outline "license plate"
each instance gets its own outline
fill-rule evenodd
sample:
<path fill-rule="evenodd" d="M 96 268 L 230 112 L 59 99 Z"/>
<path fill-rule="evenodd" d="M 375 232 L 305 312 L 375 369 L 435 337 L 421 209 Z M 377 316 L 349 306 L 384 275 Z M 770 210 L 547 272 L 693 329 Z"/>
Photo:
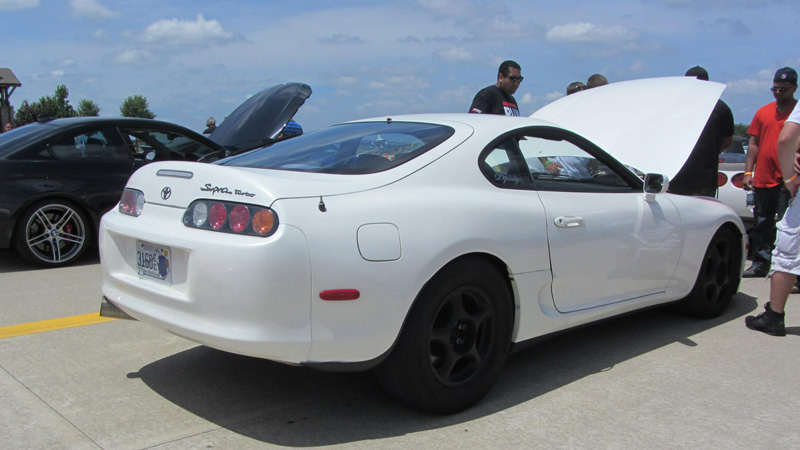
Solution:
<path fill-rule="evenodd" d="M 138 273 L 140 277 L 150 277 L 166 283 L 171 284 L 171 263 L 170 259 L 171 253 L 169 247 L 165 247 L 150 243 L 141 241 L 137 241 L 136 258 Z"/>

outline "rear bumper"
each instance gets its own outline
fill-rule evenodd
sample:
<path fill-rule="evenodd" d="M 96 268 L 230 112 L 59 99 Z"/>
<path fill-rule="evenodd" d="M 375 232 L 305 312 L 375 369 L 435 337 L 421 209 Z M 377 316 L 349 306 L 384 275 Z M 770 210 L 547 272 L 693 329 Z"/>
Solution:
<path fill-rule="evenodd" d="M 298 364 L 307 360 L 311 344 L 310 265 L 306 241 L 302 233 L 291 227 L 282 227 L 280 232 L 269 238 L 233 235 L 185 228 L 181 225 L 182 209 L 163 208 L 157 213 L 134 218 L 113 211 L 104 217 L 100 229 L 100 251 L 103 274 L 102 296 L 126 315 L 192 341 L 225 351 L 289 363 Z M 171 283 L 138 276 L 136 261 L 136 243 L 140 240 L 159 245 L 168 241 L 171 252 Z M 149 224 L 147 216 L 159 218 Z M 164 223 L 176 223 L 175 227 L 165 227 Z"/>

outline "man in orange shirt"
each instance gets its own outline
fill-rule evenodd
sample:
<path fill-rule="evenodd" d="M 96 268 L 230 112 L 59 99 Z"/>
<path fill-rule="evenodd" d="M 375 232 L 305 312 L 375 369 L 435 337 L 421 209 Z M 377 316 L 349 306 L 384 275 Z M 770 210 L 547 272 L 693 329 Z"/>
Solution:
<path fill-rule="evenodd" d="M 783 67 L 776 72 L 771 89 L 776 101 L 764 106 L 758 110 L 747 132 L 751 135 L 748 147 L 743 183 L 746 188 L 753 189 L 755 198 L 754 217 L 754 227 L 751 234 L 752 264 L 743 274 L 744 278 L 765 277 L 769 271 L 772 250 L 776 234 L 776 218 L 781 219 L 788 205 L 789 195 L 783 185 L 783 178 L 777 156 L 777 147 L 778 137 L 785 122 L 797 103 L 794 95 L 797 88 L 797 73 L 793 68 Z"/>

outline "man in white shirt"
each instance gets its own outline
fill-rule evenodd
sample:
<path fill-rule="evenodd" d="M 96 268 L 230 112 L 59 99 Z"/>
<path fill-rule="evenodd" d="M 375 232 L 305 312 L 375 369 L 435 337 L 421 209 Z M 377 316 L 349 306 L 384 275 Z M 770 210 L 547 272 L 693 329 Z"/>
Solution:
<path fill-rule="evenodd" d="M 748 328 L 776 336 L 785 336 L 784 307 L 800 272 L 800 201 L 796 201 L 796 196 L 800 182 L 796 162 L 800 148 L 800 103 L 798 103 L 786 120 L 778 139 L 778 159 L 785 186 L 792 198 L 789 206 L 777 227 L 775 246 L 772 255 L 771 270 L 770 300 L 765 306 L 765 311 L 757 316 L 748 316 L 745 321 Z"/>

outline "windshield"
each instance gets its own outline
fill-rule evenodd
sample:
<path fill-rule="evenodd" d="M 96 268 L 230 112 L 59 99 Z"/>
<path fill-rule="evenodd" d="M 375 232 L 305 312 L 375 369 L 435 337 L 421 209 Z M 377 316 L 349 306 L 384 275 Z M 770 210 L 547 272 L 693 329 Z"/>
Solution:
<path fill-rule="evenodd" d="M 303 135 L 226 160 L 220 164 L 234 166 L 335 174 L 366 174 L 380 172 L 402 164 L 435 147 L 450 137 L 455 131 L 450 127 L 439 125 L 416 123 L 387 122 L 376 122 L 345 124 Z"/>

